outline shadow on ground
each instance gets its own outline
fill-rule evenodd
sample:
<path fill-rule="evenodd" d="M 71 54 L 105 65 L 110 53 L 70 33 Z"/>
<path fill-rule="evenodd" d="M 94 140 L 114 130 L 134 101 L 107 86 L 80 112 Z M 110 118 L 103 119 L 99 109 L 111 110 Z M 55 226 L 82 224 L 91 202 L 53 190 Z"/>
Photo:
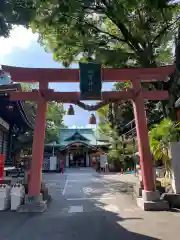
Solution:
<path fill-rule="evenodd" d="M 135 240 L 159 240 L 151 236 L 136 233 L 136 224 L 144 220 L 141 218 L 135 218 L 130 216 L 127 218 L 121 216 L 122 214 L 117 214 L 115 211 L 106 209 L 106 203 L 104 203 L 99 200 L 90 199 L 85 201 L 80 200 L 75 202 L 69 202 L 61 196 L 61 200 L 58 200 L 58 195 L 55 189 L 56 195 L 53 195 L 47 211 L 42 214 L 30 214 L 11 212 L 0 212 L 0 240 L 50 240 L 48 239 L 56 240 L 118 240 L 122 239 Z M 111 194 L 115 193 L 118 191 L 125 194 L 130 192 L 132 184 L 111 180 L 108 189 L 111 190 Z M 68 209 L 72 205 L 83 206 L 83 212 L 69 213 Z M 134 222 L 134 230 L 130 231 L 122 225 L 125 221 L 130 221 Z M 91 197 L 99 197 L 104 195 L 107 190 L 104 187 L 104 192 L 102 191 L 92 193 Z M 103 183 L 106 188 L 106 180 Z"/>
<path fill-rule="evenodd" d="M 57 211 L 53 213 L 47 211 L 46 213 L 42 214 L 23 214 L 3 212 L 0 213 L 0 240 L 31 240 L 29 239 L 37 240 L 46 240 L 50 239 L 55 240 L 112 240 L 126 239 L 131 240 L 156 240 L 156 238 L 135 233 L 136 229 L 135 228 L 133 233 L 121 226 L 121 222 L 129 220 L 133 221 L 134 220 L 142 221 L 142 219 L 134 218 L 123 218 L 115 213 L 103 210 L 104 206 L 96 201 L 92 201 L 88 204 L 92 204 L 94 208 L 94 212 L 73 213 L 69 214 Z M 53 201 L 50 203 L 53 204 Z"/>
<path fill-rule="evenodd" d="M 128 182 L 116 180 L 110 179 L 111 180 L 107 179 L 109 180 L 103 178 L 103 175 L 99 175 L 99 177 L 104 184 L 108 184 L 109 188 L 112 192 L 116 192 L 118 191 L 120 193 L 132 194 L 133 190 L 133 188 L 135 185 L 135 183 L 133 182 Z"/>

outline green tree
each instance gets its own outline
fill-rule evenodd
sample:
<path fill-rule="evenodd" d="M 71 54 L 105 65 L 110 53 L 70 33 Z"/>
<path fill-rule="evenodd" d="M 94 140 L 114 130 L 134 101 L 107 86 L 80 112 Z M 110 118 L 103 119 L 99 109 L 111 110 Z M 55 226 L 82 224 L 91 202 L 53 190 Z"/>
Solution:
<path fill-rule="evenodd" d="M 114 165 L 115 169 L 119 171 L 121 167 L 126 168 L 130 167 L 133 168 L 134 166 L 134 160 L 132 157 L 129 166 L 128 163 L 129 158 L 127 156 L 132 154 L 136 151 L 134 143 L 132 141 L 128 141 L 122 138 L 121 133 L 122 129 L 116 129 L 115 127 L 111 126 L 110 122 L 111 122 L 108 115 L 108 111 L 109 107 L 106 105 L 98 110 L 99 122 L 99 126 L 98 124 L 99 131 L 109 137 L 110 144 L 110 148 L 108 154 L 108 162 Z M 123 123 L 119 119 L 121 128 L 123 129 Z"/>
<path fill-rule="evenodd" d="M 46 129 L 45 142 L 47 143 L 55 141 L 58 141 L 59 137 L 59 130 L 61 127 L 65 127 L 63 120 L 64 114 L 65 116 L 65 111 L 63 105 L 63 104 L 55 102 L 49 102 L 48 104 L 47 121 L 46 119 L 47 124 Z"/>
<path fill-rule="evenodd" d="M 160 124 L 156 124 L 149 132 L 149 136 L 150 144 L 151 151 L 154 157 L 155 161 L 160 160 L 164 163 L 167 172 L 170 168 L 170 161 L 171 159 L 169 150 L 170 148 L 170 142 L 178 141 L 180 138 L 180 124 L 178 123 L 176 123 L 168 119 L 164 119 Z"/>
<path fill-rule="evenodd" d="M 159 66 L 173 62 L 172 50 L 173 40 L 176 33 L 175 29 L 179 20 L 179 6 L 178 2 L 169 0 L 112 0 L 100 0 L 96 1 L 92 0 L 69 0 L 63 1 L 51 0 L 39 1 L 41 0 L 27 1 L 23 0 L 15 1 L 7 1 L 3 0 L 1 4 L 2 14 L 1 26 L 7 25 L 7 29 L 10 29 L 12 23 L 25 25 L 33 20 L 31 26 L 34 31 L 40 34 L 39 40 L 46 50 L 53 52 L 55 60 L 63 63 L 67 67 L 73 62 L 80 61 L 93 61 L 102 63 L 103 66 L 116 67 L 137 67 L 135 66 L 150 67 Z M 131 106 L 125 107 L 121 107 L 126 104 L 122 102 L 109 105 L 109 124 L 120 132 L 122 124 L 119 126 L 118 122 L 123 122 L 123 125 L 131 116 Z M 166 102 L 166 107 L 171 114 L 175 97 L 173 97 L 173 87 L 177 89 L 177 77 L 172 76 L 170 83 L 158 83 L 151 85 L 151 87 L 161 89 L 168 88 L 171 94 L 170 101 Z M 165 114 L 165 106 L 161 104 L 161 111 Z M 5 37 L 8 35 L 9 30 L 3 32 Z M 156 108 L 151 105 L 153 109 Z"/>
<path fill-rule="evenodd" d="M 27 27 L 35 15 L 36 11 L 35 7 L 34 2 L 33 0 L 1 0 L 0 3 L 0 37 L 8 37 L 13 25 L 22 25 Z"/>
<path fill-rule="evenodd" d="M 178 19 L 179 4 L 174 1 L 166 0 L 123 0 L 109 1 L 105 0 L 93 1 L 83 0 L 85 1 L 73 0 L 62 1 L 50 0 L 36 2 L 37 14 L 32 25 L 33 30 L 39 32 L 41 43 L 49 50 L 54 53 L 54 60 L 62 62 L 67 66 L 73 62 L 81 60 L 87 61 L 91 59 L 101 63 L 107 66 L 119 67 L 136 66 L 150 67 L 164 64 L 172 61 L 172 42 L 174 34 L 173 30 Z"/>
<path fill-rule="evenodd" d="M 32 25 L 32 29 L 40 34 L 39 40 L 46 50 L 53 52 L 55 61 L 63 62 L 64 66 L 68 67 L 72 62 L 85 61 L 93 61 L 102 63 L 103 66 L 116 67 L 135 67 L 139 66 L 146 67 L 155 67 L 170 63 L 173 61 L 172 47 L 174 38 L 176 34 L 175 30 L 179 21 L 179 5 L 177 2 L 168 0 L 127 0 L 109 1 L 105 0 L 93 1 L 86 0 L 82 1 L 76 0 L 58 1 L 47 0 L 42 3 L 40 0 L 36 5 L 37 13 Z M 122 111 L 125 118 L 121 117 L 122 125 L 130 119 L 132 119 L 132 108 L 130 103 L 124 102 L 109 104 L 110 125 L 120 129 L 119 124 L 113 125 L 120 119 L 112 113 L 117 113 L 117 108 L 120 113 L 115 115 L 122 115 Z M 164 104 L 158 105 L 153 103 L 147 102 L 147 108 L 150 109 L 149 114 L 155 112 L 151 110 L 155 109 L 156 114 L 160 113 L 158 117 L 160 118 L 163 112 L 164 117 L 168 114 L 172 116 L 174 113 L 172 106 L 176 98 L 171 94 L 170 100 Z M 170 89 L 177 84 L 177 78 L 171 77 L 171 83 L 154 83 L 148 86 L 152 88 L 161 89 L 167 88 Z M 122 83 L 120 87 L 116 85 L 116 89 L 124 88 Z"/>
<path fill-rule="evenodd" d="M 48 108 L 46 120 L 46 128 L 45 139 L 45 143 L 50 143 L 56 141 L 58 141 L 59 137 L 59 130 L 61 127 L 65 127 L 63 120 L 63 119 L 65 112 L 63 105 L 63 104 L 55 102 L 49 102 L 48 104 Z M 19 135 L 18 140 L 15 144 L 14 148 L 18 151 L 19 149 L 26 148 L 30 149 L 32 145 L 33 135 L 33 130 L 29 130 L 29 131 L 22 135 Z M 35 122 L 36 108 L 36 103 L 27 101 L 25 102 L 24 103 L 29 117 L 33 116 L 34 120 L 34 124 Z M 36 84 L 22 84 L 22 89 L 25 91 L 30 91 L 34 88 L 36 88 L 39 86 Z"/>

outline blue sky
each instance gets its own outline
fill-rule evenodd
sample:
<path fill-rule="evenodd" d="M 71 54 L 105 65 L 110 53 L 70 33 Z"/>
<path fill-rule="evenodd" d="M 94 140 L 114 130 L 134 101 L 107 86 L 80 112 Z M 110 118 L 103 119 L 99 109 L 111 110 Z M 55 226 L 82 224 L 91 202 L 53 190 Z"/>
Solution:
<path fill-rule="evenodd" d="M 17 27 L 12 30 L 10 38 L 6 39 L 0 37 L 0 64 L 16 66 L 27 67 L 31 67 L 54 68 L 62 68 L 61 64 L 54 61 L 51 53 L 45 52 L 44 48 L 40 46 L 37 42 L 37 35 L 32 34 L 32 32 L 22 27 Z M 75 109 L 75 116 L 64 116 L 64 123 L 69 126 L 87 126 L 89 117 L 91 113 L 87 112 L 76 106 Z M 49 87 L 56 89 L 56 91 L 79 91 L 79 83 L 52 83 Z M 110 91 L 112 88 L 112 83 L 103 83 L 103 90 Z M 73 64 L 71 68 L 78 68 L 78 64 Z M 65 104 L 65 109 L 69 106 Z"/>

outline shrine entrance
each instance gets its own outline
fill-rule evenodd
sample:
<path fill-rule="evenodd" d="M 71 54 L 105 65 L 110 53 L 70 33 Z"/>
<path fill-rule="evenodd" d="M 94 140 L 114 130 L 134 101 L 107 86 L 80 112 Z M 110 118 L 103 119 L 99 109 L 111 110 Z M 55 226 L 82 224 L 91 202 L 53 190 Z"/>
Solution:
<path fill-rule="evenodd" d="M 72 168 L 73 167 L 86 167 L 86 163 L 87 153 L 88 149 L 83 146 L 84 145 L 76 144 L 76 143 L 72 145 L 67 149 L 67 156 L 68 160 L 67 158 L 68 164 L 66 165 Z"/>
<path fill-rule="evenodd" d="M 76 153 L 70 153 L 72 154 L 72 158 L 69 158 L 69 167 L 85 167 L 86 165 L 86 155 L 83 153 L 78 152 Z"/>
<path fill-rule="evenodd" d="M 28 190 L 28 194 L 31 200 L 33 199 L 37 200 L 39 198 L 41 185 L 42 173 L 42 166 L 44 146 L 44 141 L 46 121 L 47 103 L 49 101 L 54 101 L 75 104 L 89 111 L 94 111 L 110 102 L 124 100 L 132 100 L 133 104 L 136 127 L 141 170 L 144 188 L 142 199 L 143 204 L 148 201 L 152 202 L 158 199 L 157 193 L 155 187 L 154 174 L 152 156 L 150 151 L 146 118 L 146 114 L 144 104 L 144 100 L 163 100 L 168 98 L 168 91 L 149 91 L 141 88 L 141 81 L 151 82 L 152 81 L 165 81 L 174 72 L 175 66 L 173 65 L 156 68 L 140 68 L 118 69 L 99 68 L 99 66 L 92 67 L 92 65 L 85 64 L 87 65 L 81 69 L 81 64 L 79 69 L 57 69 L 23 68 L 7 66 L 2 66 L 3 71 L 10 73 L 11 77 L 14 82 L 27 82 L 25 83 L 39 82 L 39 90 L 34 90 L 31 92 L 12 92 L 10 95 L 10 99 L 14 101 L 22 100 L 27 101 L 37 101 L 36 123 L 34 133 L 32 152 L 32 162 L 30 174 L 30 178 Z M 48 82 L 80 82 L 81 92 L 56 92 L 48 87 Z M 131 81 L 131 88 L 120 91 L 102 92 L 100 91 L 102 82 L 124 82 L 128 80 Z M 79 100 L 88 100 L 100 100 L 100 102 L 94 106 L 87 106 Z M 83 78 L 87 85 L 81 81 Z"/>

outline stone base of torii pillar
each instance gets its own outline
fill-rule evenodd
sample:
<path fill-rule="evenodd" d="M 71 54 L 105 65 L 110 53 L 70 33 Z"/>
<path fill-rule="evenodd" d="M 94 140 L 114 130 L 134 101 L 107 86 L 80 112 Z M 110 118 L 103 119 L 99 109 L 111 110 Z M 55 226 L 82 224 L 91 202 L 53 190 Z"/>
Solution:
<path fill-rule="evenodd" d="M 139 197 L 135 200 L 137 200 L 137 204 L 142 210 L 149 211 L 162 211 L 169 210 L 169 206 L 168 202 L 160 199 L 160 194 L 158 190 L 151 192 L 153 191 L 148 191 L 142 190 L 142 197 Z"/>
<path fill-rule="evenodd" d="M 47 208 L 47 200 L 45 201 L 44 202 L 43 197 L 41 193 L 40 196 L 35 198 L 36 197 L 32 197 L 32 198 L 28 196 L 25 197 L 25 203 L 24 205 L 20 205 L 17 211 L 20 212 L 27 212 L 36 213 L 40 213 L 44 212 Z"/>

